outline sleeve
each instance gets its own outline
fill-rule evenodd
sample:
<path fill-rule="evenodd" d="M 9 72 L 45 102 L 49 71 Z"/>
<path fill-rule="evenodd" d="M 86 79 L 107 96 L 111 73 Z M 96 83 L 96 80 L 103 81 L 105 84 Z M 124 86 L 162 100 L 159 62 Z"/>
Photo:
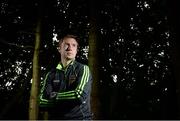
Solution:
<path fill-rule="evenodd" d="M 75 89 L 70 91 L 60 92 L 58 93 L 56 99 L 59 100 L 74 100 L 72 99 L 76 100 L 80 100 L 82 103 L 85 99 L 86 101 L 86 99 L 90 94 L 91 89 L 92 77 L 88 66 L 84 65 L 83 65 L 80 70 L 78 75 L 77 82 L 78 83 L 76 88 Z"/>
<path fill-rule="evenodd" d="M 44 80 L 43 81 L 41 90 L 40 88 L 39 101 L 39 106 L 42 107 L 48 107 L 53 105 L 54 103 L 54 101 L 53 100 L 49 98 L 51 93 L 52 93 L 51 77 L 52 76 L 51 72 L 48 72 L 47 75 L 46 75 Z"/>

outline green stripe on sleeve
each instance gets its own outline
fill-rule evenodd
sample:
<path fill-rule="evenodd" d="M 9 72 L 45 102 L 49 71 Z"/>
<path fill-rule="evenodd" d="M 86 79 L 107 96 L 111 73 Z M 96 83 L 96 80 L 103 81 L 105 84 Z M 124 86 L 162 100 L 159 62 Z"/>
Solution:
<path fill-rule="evenodd" d="M 48 74 L 49 76 L 50 72 L 48 72 L 43 82 L 43 87 L 41 88 L 40 95 L 40 104 L 41 102 L 41 101 L 48 102 L 50 102 L 48 100 L 44 99 L 43 98 L 43 93 L 45 89 L 46 81 L 48 77 Z"/>

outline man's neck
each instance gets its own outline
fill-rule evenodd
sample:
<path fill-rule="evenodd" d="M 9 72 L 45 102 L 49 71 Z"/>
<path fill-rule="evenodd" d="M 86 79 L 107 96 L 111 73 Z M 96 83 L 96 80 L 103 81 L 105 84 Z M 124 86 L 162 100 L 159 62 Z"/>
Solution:
<path fill-rule="evenodd" d="M 73 61 L 75 60 L 61 60 L 61 62 L 63 66 L 63 68 L 65 68 Z"/>

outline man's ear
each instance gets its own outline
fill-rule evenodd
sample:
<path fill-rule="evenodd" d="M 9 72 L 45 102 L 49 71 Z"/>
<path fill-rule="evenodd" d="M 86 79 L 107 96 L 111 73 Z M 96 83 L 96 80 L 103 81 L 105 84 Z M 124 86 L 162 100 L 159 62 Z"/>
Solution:
<path fill-rule="evenodd" d="M 57 47 L 58 52 L 61 53 L 60 48 L 61 47 Z"/>
<path fill-rule="evenodd" d="M 77 54 L 79 52 L 80 48 L 78 45 L 77 50 Z"/>

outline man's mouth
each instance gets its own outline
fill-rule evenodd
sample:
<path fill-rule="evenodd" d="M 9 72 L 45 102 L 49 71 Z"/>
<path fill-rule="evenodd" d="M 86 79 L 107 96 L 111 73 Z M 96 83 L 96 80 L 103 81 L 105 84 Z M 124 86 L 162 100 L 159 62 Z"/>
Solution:
<path fill-rule="evenodd" d="M 67 55 L 71 55 L 72 53 L 71 52 L 67 52 Z"/>

